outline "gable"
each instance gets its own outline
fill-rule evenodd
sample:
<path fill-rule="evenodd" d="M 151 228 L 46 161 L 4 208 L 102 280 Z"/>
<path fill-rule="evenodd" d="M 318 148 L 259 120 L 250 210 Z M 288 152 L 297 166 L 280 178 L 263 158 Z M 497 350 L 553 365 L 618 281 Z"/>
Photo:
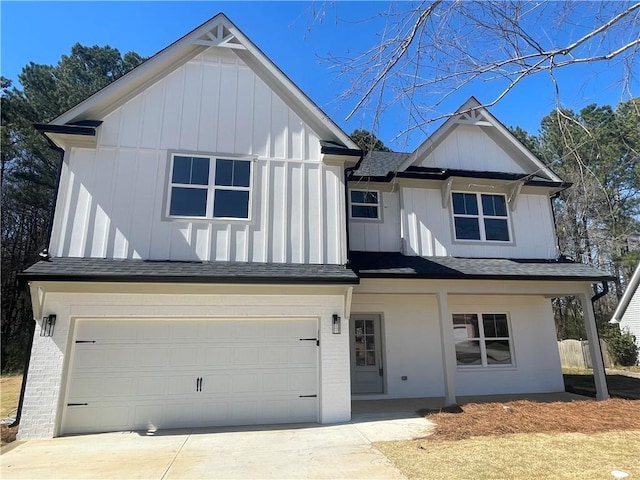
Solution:
<path fill-rule="evenodd" d="M 320 160 L 319 135 L 244 62 L 229 49 L 210 47 L 156 82 L 106 116 L 98 132 L 97 144 L 101 147 L 111 147 L 174 150 L 197 152 L 218 152 L 276 158 Z"/>
<path fill-rule="evenodd" d="M 170 75 L 186 63 L 191 61 L 208 50 L 222 50 L 238 58 L 256 74 L 267 85 L 302 119 L 314 129 L 323 140 L 332 141 L 354 149 L 358 148 L 350 138 L 280 70 L 223 14 L 218 14 L 116 81 L 104 88 L 51 122 L 52 125 L 65 125 L 85 120 L 101 120 L 162 79 Z"/>
<path fill-rule="evenodd" d="M 424 142 L 415 151 L 400 167 L 398 171 L 403 171 L 410 167 L 424 167 L 474 171 L 526 174 L 534 174 L 539 177 L 556 182 L 561 182 L 560 178 L 516 139 L 511 132 L 472 97 Z"/>
<path fill-rule="evenodd" d="M 486 171 L 512 173 L 533 173 L 525 163 L 507 153 L 501 145 L 485 131 L 485 127 L 463 124 L 456 124 L 448 133 L 444 139 L 440 142 L 414 166 L 477 171 Z"/>

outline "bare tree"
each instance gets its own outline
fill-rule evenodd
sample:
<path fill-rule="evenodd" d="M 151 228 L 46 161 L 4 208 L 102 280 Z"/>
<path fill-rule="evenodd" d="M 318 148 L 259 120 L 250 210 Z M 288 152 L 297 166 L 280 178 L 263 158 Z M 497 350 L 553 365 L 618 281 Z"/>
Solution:
<path fill-rule="evenodd" d="M 485 103 L 485 107 L 495 105 L 528 76 L 547 74 L 551 80 L 560 106 L 560 88 L 555 72 L 583 64 L 593 65 L 606 63 L 606 69 L 616 65 L 621 71 L 621 91 L 630 92 L 633 82 L 637 87 L 636 55 L 640 48 L 640 3 L 620 1 L 609 2 L 555 1 L 449 1 L 435 0 L 418 3 L 393 2 L 383 14 L 387 25 L 380 34 L 379 42 L 363 53 L 351 57 L 331 58 L 342 76 L 348 77 L 350 86 L 343 96 L 354 105 L 347 119 L 362 109 L 371 108 L 375 119 L 389 105 L 401 102 L 408 114 L 408 123 L 398 131 L 397 137 L 453 114 L 440 109 L 448 98 L 480 82 L 493 82 L 500 85 L 499 93 Z"/>

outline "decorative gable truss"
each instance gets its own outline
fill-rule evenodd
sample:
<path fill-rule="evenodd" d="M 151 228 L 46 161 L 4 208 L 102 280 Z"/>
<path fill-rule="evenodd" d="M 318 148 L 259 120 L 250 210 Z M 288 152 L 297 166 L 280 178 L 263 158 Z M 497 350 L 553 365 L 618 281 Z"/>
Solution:
<path fill-rule="evenodd" d="M 192 43 L 209 47 L 217 47 L 237 49 L 242 50 L 246 50 L 246 48 L 236 36 L 230 31 L 228 27 L 221 23 L 213 28 L 198 39 Z"/>

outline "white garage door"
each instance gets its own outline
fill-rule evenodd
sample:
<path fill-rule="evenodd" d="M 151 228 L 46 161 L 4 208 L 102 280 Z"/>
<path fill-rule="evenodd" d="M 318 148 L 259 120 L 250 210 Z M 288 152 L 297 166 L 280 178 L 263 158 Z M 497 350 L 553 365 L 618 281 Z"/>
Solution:
<path fill-rule="evenodd" d="M 129 320 L 80 319 L 76 323 L 62 424 L 62 434 L 129 430 L 317 421 L 318 348 L 315 341 L 318 327 L 316 319 L 278 319 L 200 320 L 151 319 Z"/>

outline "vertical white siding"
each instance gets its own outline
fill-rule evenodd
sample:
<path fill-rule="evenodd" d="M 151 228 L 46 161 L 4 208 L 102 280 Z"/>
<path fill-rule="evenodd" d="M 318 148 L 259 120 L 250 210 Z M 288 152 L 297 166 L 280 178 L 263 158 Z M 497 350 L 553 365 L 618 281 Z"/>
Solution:
<path fill-rule="evenodd" d="M 401 191 L 403 208 L 402 213 L 402 225 L 404 253 L 408 255 L 427 256 L 448 256 L 499 258 L 555 258 L 557 254 L 557 244 L 553 219 L 549 199 L 545 195 L 523 194 L 518 195 L 515 211 L 509 211 L 513 237 L 513 242 L 502 244 L 483 242 L 472 243 L 454 241 L 453 222 L 450 208 L 442 208 L 441 191 L 437 189 L 413 188 L 402 187 Z"/>
<path fill-rule="evenodd" d="M 380 221 L 369 221 L 349 218 L 349 235 L 350 249 L 356 251 L 366 251 L 399 252 L 401 248 L 400 213 L 400 198 L 398 190 L 391 192 L 381 192 L 382 200 L 381 204 L 382 212 L 382 217 Z M 357 185 L 351 188 L 358 189 Z"/>
<path fill-rule="evenodd" d="M 619 324 L 622 331 L 628 331 L 634 335 L 636 339 L 636 343 L 640 348 L 640 289 L 637 289 L 634 293 Z"/>
<path fill-rule="evenodd" d="M 343 178 L 341 167 L 321 164 L 319 138 L 308 125 L 232 52 L 221 49 L 209 49 L 162 79 L 107 116 L 99 129 L 96 149 L 71 148 L 65 157 L 51 249 L 56 256 L 72 256 L 184 260 L 216 260 L 309 263 L 345 263 Z M 169 221 L 163 218 L 166 199 L 169 153 L 175 151 L 246 155 L 254 158 L 251 221 Z"/>
<path fill-rule="evenodd" d="M 484 131 L 482 127 L 470 125 L 457 125 L 440 144 L 421 161 L 419 166 L 469 170 L 517 173 L 528 173 Z"/>

